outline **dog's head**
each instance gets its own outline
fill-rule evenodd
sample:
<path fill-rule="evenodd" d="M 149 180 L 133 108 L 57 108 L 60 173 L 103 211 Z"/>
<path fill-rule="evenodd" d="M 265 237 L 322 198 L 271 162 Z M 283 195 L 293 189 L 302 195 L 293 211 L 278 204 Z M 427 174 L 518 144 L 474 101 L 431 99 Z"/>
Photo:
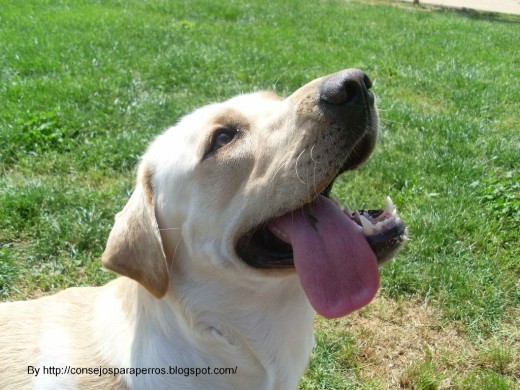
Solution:
<path fill-rule="evenodd" d="M 386 259 L 401 244 L 404 228 L 394 213 L 387 228 L 378 230 L 376 245 L 367 240 L 358 224 L 361 218 L 347 214 L 327 198 L 336 177 L 345 171 L 356 168 L 368 158 L 374 147 L 377 135 L 378 117 L 370 80 L 362 71 L 350 69 L 312 81 L 284 100 L 269 92 L 241 95 L 225 102 L 204 107 L 187 116 L 155 140 L 144 155 L 140 166 L 136 188 L 129 202 L 117 217 L 103 257 L 104 266 L 138 281 L 159 299 L 166 293 L 176 261 L 190 261 L 190 266 L 211 273 L 218 267 L 233 276 L 238 271 L 242 278 L 259 279 L 293 274 L 296 267 L 302 285 L 313 306 L 326 317 L 343 315 L 368 303 L 378 289 L 377 258 Z M 373 224 L 387 219 L 388 215 L 377 214 L 373 219 Z M 391 237 L 384 235 L 398 224 L 399 232 Z"/>

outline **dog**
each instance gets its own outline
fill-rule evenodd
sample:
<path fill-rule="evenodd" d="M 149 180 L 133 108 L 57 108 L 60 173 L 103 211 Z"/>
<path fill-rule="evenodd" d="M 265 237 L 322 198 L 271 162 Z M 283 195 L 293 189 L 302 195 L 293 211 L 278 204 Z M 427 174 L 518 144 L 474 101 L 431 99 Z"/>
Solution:
<path fill-rule="evenodd" d="M 69 288 L 57 294 L 25 302 L 11 302 L 0 305 L 0 388 L 10 389 L 296 389 L 303 374 L 313 347 L 313 319 L 316 313 L 329 318 L 345 316 L 371 302 L 379 287 L 379 264 L 395 256 L 406 236 L 405 228 L 389 198 L 385 210 L 343 211 L 329 195 L 334 181 L 343 172 L 357 168 L 368 159 L 375 146 L 379 120 L 370 78 L 360 70 L 348 69 L 312 81 L 284 99 L 269 91 L 240 95 L 222 103 L 210 104 L 186 116 L 151 142 L 139 165 L 135 189 L 124 209 L 117 215 L 102 257 L 103 266 L 122 275 L 102 287 Z"/>

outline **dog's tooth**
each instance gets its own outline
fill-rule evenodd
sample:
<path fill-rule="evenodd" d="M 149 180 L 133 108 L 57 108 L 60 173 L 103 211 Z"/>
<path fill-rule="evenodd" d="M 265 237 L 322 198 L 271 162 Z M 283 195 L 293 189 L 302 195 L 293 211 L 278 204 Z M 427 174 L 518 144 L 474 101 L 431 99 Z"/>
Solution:
<path fill-rule="evenodd" d="M 352 214 L 353 214 L 351 209 L 348 204 L 346 204 L 343 211 L 345 211 L 343 212 L 350 216 L 352 216 Z"/>
<path fill-rule="evenodd" d="M 382 231 L 384 226 L 383 222 L 378 222 L 375 226 L 375 230 L 376 232 L 380 232 Z"/>
<path fill-rule="evenodd" d="M 390 197 L 391 196 L 387 196 L 386 198 L 386 202 L 385 211 L 389 214 L 393 214 L 393 213 L 396 209 L 394 204 Z"/>
<path fill-rule="evenodd" d="M 372 235 L 374 232 L 374 225 L 365 217 L 356 212 L 359 219 L 361 223 L 363 230 L 363 232 L 367 235 Z"/>

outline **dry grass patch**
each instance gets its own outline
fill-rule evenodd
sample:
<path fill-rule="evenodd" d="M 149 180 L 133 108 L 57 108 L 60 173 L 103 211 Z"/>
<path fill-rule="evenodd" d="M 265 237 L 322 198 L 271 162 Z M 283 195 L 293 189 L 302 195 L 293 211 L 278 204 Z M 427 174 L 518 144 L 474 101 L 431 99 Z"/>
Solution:
<path fill-rule="evenodd" d="M 369 383 L 379 389 L 468 389 L 489 388 L 504 389 L 515 388 L 520 377 L 520 332 L 514 324 L 505 325 L 489 339 L 469 340 L 461 323 L 449 322 L 442 318 L 434 306 L 413 300 L 396 301 L 379 296 L 366 308 L 346 318 L 332 321 L 320 318 L 316 320 L 319 328 L 325 332 L 333 332 L 343 329 L 350 334 L 355 342 L 357 354 L 351 357 L 357 369 L 357 375 L 360 383 Z"/>

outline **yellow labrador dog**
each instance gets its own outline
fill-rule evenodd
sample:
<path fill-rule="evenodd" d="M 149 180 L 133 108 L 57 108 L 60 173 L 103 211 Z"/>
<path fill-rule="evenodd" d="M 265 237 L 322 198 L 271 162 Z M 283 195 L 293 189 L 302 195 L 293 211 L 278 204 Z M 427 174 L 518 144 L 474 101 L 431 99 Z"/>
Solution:
<path fill-rule="evenodd" d="M 0 389 L 296 389 L 313 347 L 313 318 L 316 312 L 327 317 L 341 317 L 365 305 L 374 297 L 379 285 L 378 264 L 394 256 L 405 237 L 405 228 L 389 199 L 385 209 L 353 212 L 342 209 L 328 197 L 334 180 L 344 171 L 356 168 L 368 158 L 376 142 L 378 116 L 369 78 L 361 70 L 349 69 L 310 82 L 284 100 L 269 92 L 241 95 L 223 103 L 206 106 L 185 117 L 151 143 L 140 164 L 135 190 L 124 209 L 117 215 L 102 260 L 105 267 L 123 275 L 101 288 L 70 288 L 56 295 L 25 302 L 0 304 Z"/>

